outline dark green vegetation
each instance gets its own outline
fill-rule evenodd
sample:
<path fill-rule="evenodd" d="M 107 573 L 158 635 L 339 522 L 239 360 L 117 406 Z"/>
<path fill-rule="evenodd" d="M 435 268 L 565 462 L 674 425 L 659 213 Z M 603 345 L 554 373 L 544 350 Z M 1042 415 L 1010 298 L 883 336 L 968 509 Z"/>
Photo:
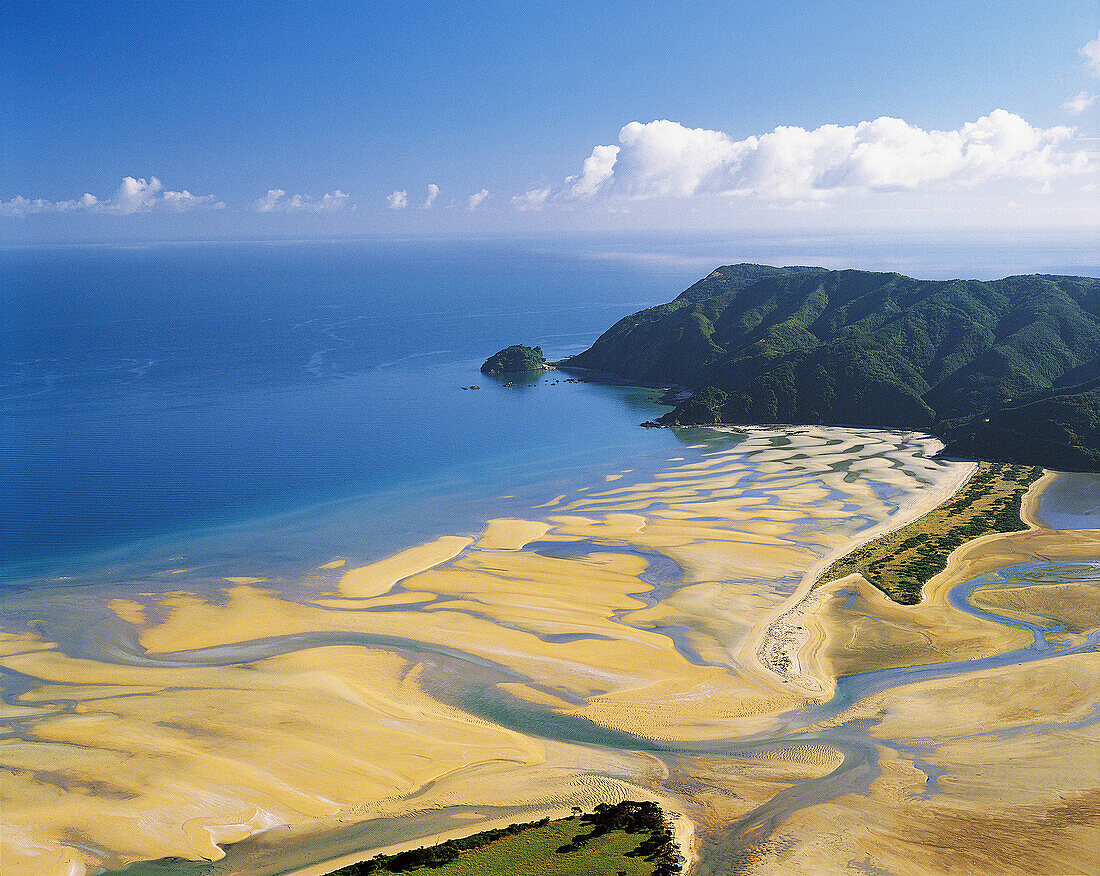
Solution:
<path fill-rule="evenodd" d="M 551 822 L 547 819 L 485 832 L 433 846 L 375 858 L 337 870 L 329 876 L 367 876 L 373 874 L 429 871 L 435 876 L 474 876 L 478 874 L 506 874 L 510 876 L 596 876 L 603 873 L 607 876 L 672 876 L 681 872 L 677 848 L 659 805 L 651 802 L 626 801 L 615 805 L 600 804 L 592 814 Z"/>
<path fill-rule="evenodd" d="M 495 374 L 521 373 L 544 370 L 548 367 L 541 348 L 537 346 L 533 348 L 522 345 L 513 345 L 499 351 L 488 359 L 481 367 L 481 373 Z"/>
<path fill-rule="evenodd" d="M 699 391 L 659 421 L 663 425 L 788 423 L 858 425 L 927 430 L 942 437 L 951 453 L 1067 469 L 1100 470 L 1100 279 L 1041 275 L 1017 276 L 995 281 L 923 281 L 898 274 L 742 265 L 721 267 L 669 303 L 628 316 L 604 333 L 590 349 L 562 363 L 645 383 L 678 383 Z"/>
<path fill-rule="evenodd" d="M 1027 529 L 1020 516 L 1022 498 L 1028 488 L 1042 473 L 1042 468 L 982 462 L 973 478 L 954 497 L 909 525 L 855 550 L 833 564 L 817 582 L 816 587 L 858 571 L 864 578 L 901 604 L 915 604 L 920 601 L 923 585 L 946 567 L 948 556 L 963 543 L 992 532 L 1008 532 Z"/>

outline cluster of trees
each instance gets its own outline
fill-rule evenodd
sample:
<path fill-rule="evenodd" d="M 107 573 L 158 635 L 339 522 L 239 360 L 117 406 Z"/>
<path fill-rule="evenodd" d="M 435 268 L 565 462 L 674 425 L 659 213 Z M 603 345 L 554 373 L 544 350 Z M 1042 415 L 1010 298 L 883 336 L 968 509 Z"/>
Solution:
<path fill-rule="evenodd" d="M 995 281 L 922 281 L 891 273 L 737 265 L 720 268 L 667 304 L 627 316 L 601 336 L 591 348 L 564 363 L 647 383 L 679 383 L 699 391 L 660 421 L 666 425 L 745 423 L 847 424 L 933 430 L 945 438 L 951 451 L 992 459 L 1040 463 L 1063 468 L 1100 469 L 1100 279 L 1029 274 Z"/>
<path fill-rule="evenodd" d="M 614 831 L 620 831 L 630 834 L 647 834 L 633 851 L 626 853 L 632 857 L 639 857 L 654 864 L 654 876 L 674 876 L 682 871 L 679 854 L 670 828 L 660 807 L 655 803 L 647 801 L 625 801 L 617 804 L 598 804 L 593 813 L 581 816 L 581 822 L 592 826 L 587 833 L 579 834 L 570 842 L 560 847 L 557 853 L 568 853 L 576 851 L 592 839 Z"/>
<path fill-rule="evenodd" d="M 944 427 L 941 431 L 953 451 L 959 454 L 979 458 L 1032 462 L 1038 461 L 1049 467 L 1062 470 L 1100 470 L 1100 447 L 1095 436 L 1100 435 L 1100 379 L 1065 390 L 1057 388 L 1050 393 L 1020 404 L 989 412 L 987 417 L 977 417 Z"/>

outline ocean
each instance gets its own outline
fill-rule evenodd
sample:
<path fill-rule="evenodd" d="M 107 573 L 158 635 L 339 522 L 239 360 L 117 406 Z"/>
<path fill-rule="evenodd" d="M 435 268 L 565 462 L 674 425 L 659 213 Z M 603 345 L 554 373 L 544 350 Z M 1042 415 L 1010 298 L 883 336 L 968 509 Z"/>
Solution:
<path fill-rule="evenodd" d="M 652 390 L 574 382 L 555 372 L 510 388 L 478 372 L 483 359 L 509 343 L 541 344 L 551 360 L 578 352 L 623 315 L 673 297 L 700 273 L 695 264 L 595 257 L 502 243 L 416 241 L 46 248 L 0 251 L 0 292 L 6 317 L 0 330 L 0 559 L 0 576 L 9 585 L 131 579 L 155 568 L 206 563 L 216 572 L 283 575 L 339 554 L 370 560 L 443 531 L 476 530 L 488 516 L 531 505 L 628 461 L 633 469 L 666 460 L 683 440 L 666 431 L 636 428 L 657 412 Z"/>

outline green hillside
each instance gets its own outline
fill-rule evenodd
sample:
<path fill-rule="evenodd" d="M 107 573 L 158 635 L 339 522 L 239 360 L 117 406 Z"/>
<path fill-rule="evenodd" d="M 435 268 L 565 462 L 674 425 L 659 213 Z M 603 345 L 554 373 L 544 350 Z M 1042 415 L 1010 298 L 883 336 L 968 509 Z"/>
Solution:
<path fill-rule="evenodd" d="M 701 391 L 661 419 L 665 425 L 786 423 L 859 425 L 930 430 L 945 439 L 951 452 L 1000 460 L 1082 469 L 1100 469 L 1100 279 L 1029 274 L 992 281 L 963 280 L 927 281 L 892 273 L 737 265 L 720 268 L 669 303 L 625 317 L 601 336 L 590 349 L 561 364 L 648 383 L 675 382 Z"/>

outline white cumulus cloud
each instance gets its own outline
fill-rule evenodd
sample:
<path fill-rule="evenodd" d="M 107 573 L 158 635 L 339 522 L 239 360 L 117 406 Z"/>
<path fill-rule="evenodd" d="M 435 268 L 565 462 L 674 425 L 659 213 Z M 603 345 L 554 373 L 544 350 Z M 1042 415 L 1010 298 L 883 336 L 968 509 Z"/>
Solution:
<path fill-rule="evenodd" d="M 439 186 L 433 183 L 428 185 L 427 188 L 428 193 L 426 199 L 421 205 L 421 209 L 430 209 L 438 196 L 440 191 Z"/>
<path fill-rule="evenodd" d="M 1100 30 L 1098 30 L 1097 37 L 1093 40 L 1085 44 L 1079 51 L 1082 56 L 1086 59 L 1086 65 L 1090 73 L 1095 76 L 1100 76 Z"/>
<path fill-rule="evenodd" d="M 144 211 L 152 209 L 163 186 L 158 178 L 152 176 L 149 180 L 126 177 L 119 186 L 112 201 L 111 211 L 125 214 Z"/>
<path fill-rule="evenodd" d="M 27 199 L 20 194 L 7 201 L 0 201 L 0 215 L 15 216 L 23 216 L 38 213 L 55 212 L 57 208 L 55 202 L 40 199 Z"/>
<path fill-rule="evenodd" d="M 287 193 L 281 189 L 272 189 L 267 192 L 265 196 L 256 201 L 253 207 L 256 212 L 275 212 L 277 207 L 286 197 Z"/>
<path fill-rule="evenodd" d="M 52 206 L 59 212 L 65 212 L 81 210 L 90 211 L 97 209 L 101 204 L 94 194 L 86 193 L 78 199 L 55 202 Z"/>
<path fill-rule="evenodd" d="M 1074 115 L 1079 115 L 1093 105 L 1096 99 L 1096 95 L 1090 95 L 1083 90 L 1076 95 L 1068 99 L 1062 104 L 1062 108 Z"/>
<path fill-rule="evenodd" d="M 195 209 L 223 209 L 225 204 L 212 195 L 195 195 L 188 191 L 165 190 L 160 180 L 155 177 L 145 178 L 125 177 L 112 197 L 103 201 L 88 192 L 76 199 L 53 201 L 39 198 L 28 199 L 18 195 L 9 201 L 0 201 L 0 215 L 22 216 L 37 213 L 68 213 L 75 212 L 106 213 L 120 215 L 150 212 L 155 210 L 179 212 Z"/>
<path fill-rule="evenodd" d="M 542 209 L 545 205 L 552 192 L 550 187 L 529 190 L 523 194 L 512 197 L 510 202 L 515 209 L 521 211 Z"/>
<path fill-rule="evenodd" d="M 408 204 L 408 194 L 406 190 L 396 190 L 386 197 L 387 208 L 393 210 L 401 210 L 407 208 Z"/>
<path fill-rule="evenodd" d="M 197 196 L 186 190 L 180 191 L 167 191 L 162 194 L 159 200 L 167 209 L 178 212 L 182 212 L 195 208 L 207 207 L 217 209 L 225 208 L 225 203 L 217 201 L 213 195 Z"/>
<path fill-rule="evenodd" d="M 483 189 L 478 192 L 471 195 L 467 198 L 468 210 L 471 212 L 475 211 L 490 195 L 489 191 L 487 189 Z"/>
<path fill-rule="evenodd" d="M 254 203 L 253 208 L 258 213 L 333 213 L 355 208 L 350 202 L 350 195 L 338 189 L 324 195 L 319 200 L 307 195 L 300 194 L 288 195 L 284 189 L 271 189 L 261 198 Z"/>
<path fill-rule="evenodd" d="M 668 120 L 629 123 L 621 129 L 617 146 L 596 146 L 580 172 L 550 191 L 535 188 L 511 201 L 519 209 L 530 209 L 554 200 L 565 201 L 612 194 L 631 198 L 682 197 L 709 194 L 755 195 L 765 199 L 815 201 L 843 192 L 909 191 L 936 188 L 962 188 L 1001 178 L 1039 183 L 1088 170 L 1091 166 L 1087 154 L 1067 148 L 1074 129 L 1066 127 L 1036 128 L 1014 113 L 999 109 L 953 131 L 926 130 L 897 118 L 883 117 L 853 125 L 826 124 L 814 129 L 783 125 L 770 132 L 737 140 L 722 131 L 687 127 Z"/>
<path fill-rule="evenodd" d="M 596 146 L 591 156 L 584 161 L 579 175 L 569 177 L 566 181 L 567 190 L 570 196 L 579 198 L 591 196 L 600 192 L 612 179 L 614 166 L 620 151 L 620 146 Z"/>

